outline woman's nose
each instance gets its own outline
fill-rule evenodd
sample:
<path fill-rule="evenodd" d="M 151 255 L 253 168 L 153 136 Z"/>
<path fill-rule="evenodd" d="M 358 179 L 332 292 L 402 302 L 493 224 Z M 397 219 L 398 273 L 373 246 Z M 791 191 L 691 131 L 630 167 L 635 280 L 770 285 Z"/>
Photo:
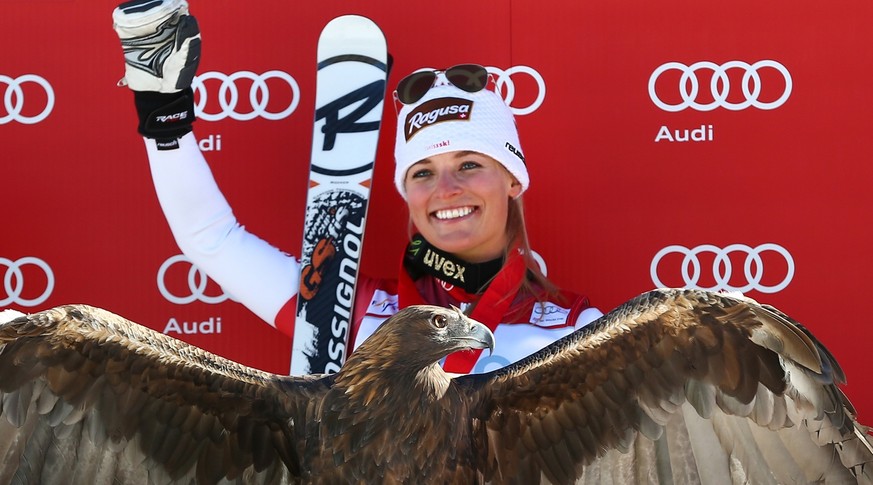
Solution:
<path fill-rule="evenodd" d="M 437 191 L 437 195 L 444 198 L 456 195 L 462 191 L 463 189 L 457 177 L 452 173 L 442 173 L 438 174 L 436 190 Z"/>

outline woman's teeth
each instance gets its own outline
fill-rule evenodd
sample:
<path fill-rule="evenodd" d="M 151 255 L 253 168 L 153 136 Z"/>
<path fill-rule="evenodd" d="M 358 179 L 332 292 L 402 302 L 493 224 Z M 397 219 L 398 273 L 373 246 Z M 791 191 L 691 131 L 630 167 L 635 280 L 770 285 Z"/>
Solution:
<path fill-rule="evenodd" d="M 471 207 L 462 207 L 464 208 L 459 208 L 443 210 L 439 210 L 435 212 L 436 218 L 440 220 L 445 220 L 459 218 L 467 215 L 473 212 L 474 209 Z"/>

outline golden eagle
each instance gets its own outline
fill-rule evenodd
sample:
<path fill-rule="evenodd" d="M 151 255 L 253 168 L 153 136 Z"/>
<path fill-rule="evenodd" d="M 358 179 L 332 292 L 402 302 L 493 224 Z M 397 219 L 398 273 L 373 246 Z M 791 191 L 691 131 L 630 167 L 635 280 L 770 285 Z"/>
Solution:
<path fill-rule="evenodd" d="M 253 370 L 142 327 L 104 310 L 80 305 L 65 306 L 18 318 L 0 326 L 0 460 L 0 483 L 365 483 L 555 483 L 868 483 L 873 481 L 873 445 L 838 385 L 845 377 L 830 353 L 803 327 L 779 311 L 745 298 L 694 290 L 656 290 L 634 298 L 593 323 L 521 361 L 491 373 L 451 377 L 437 365 L 441 358 L 454 351 L 493 347 L 493 336 L 487 328 L 456 310 L 425 306 L 406 308 L 384 323 L 349 359 L 337 375 L 288 377 Z"/>

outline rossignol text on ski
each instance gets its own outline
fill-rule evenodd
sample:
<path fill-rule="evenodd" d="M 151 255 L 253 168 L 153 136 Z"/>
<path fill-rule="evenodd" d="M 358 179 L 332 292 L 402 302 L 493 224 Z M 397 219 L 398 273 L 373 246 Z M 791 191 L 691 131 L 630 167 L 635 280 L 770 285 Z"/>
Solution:
<path fill-rule="evenodd" d="M 310 176 L 301 255 L 301 271 L 291 363 L 291 374 L 332 373 L 339 369 L 348 353 L 354 295 L 362 247 L 367 208 L 382 115 L 388 69 L 387 47 L 383 33 L 375 23 L 365 17 L 348 15 L 334 19 L 326 25 L 320 36 L 317 50 L 318 66 Z"/>

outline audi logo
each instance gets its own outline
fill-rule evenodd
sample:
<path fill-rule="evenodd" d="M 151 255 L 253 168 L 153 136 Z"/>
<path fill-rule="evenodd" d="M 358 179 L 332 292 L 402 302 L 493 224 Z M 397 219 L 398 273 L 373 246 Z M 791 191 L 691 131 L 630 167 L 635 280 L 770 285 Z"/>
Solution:
<path fill-rule="evenodd" d="M 543 276 L 548 276 L 548 272 L 547 265 L 544 259 L 537 251 L 531 250 L 531 255 L 533 259 L 537 264 Z"/>
<path fill-rule="evenodd" d="M 544 79 L 540 73 L 534 69 L 528 66 L 521 65 L 503 69 L 491 66 L 486 66 L 486 70 L 495 77 L 496 91 L 501 94 L 505 102 L 510 108 L 515 115 L 526 115 L 531 113 L 540 107 L 544 100 L 546 92 L 546 87 Z M 536 95 L 533 101 L 526 106 L 515 106 L 517 92 L 515 83 L 512 77 L 517 75 L 527 75 L 536 85 Z M 424 67 L 416 70 L 435 70 L 434 68 Z"/>
<path fill-rule="evenodd" d="M 523 66 L 514 66 L 504 70 L 494 67 L 488 67 L 486 68 L 491 74 L 496 76 L 496 88 L 497 92 L 502 93 L 505 101 L 515 115 L 526 115 L 531 113 L 540 107 L 544 100 L 546 93 L 546 88 L 544 79 L 536 70 L 530 67 L 521 65 Z M 536 95 L 533 102 L 525 107 L 513 106 L 516 91 L 512 76 L 516 74 L 526 74 L 537 84 Z"/>
<path fill-rule="evenodd" d="M 206 295 L 206 291 L 209 280 L 206 274 L 196 266 L 192 264 L 191 260 L 182 254 L 170 257 L 160 266 L 157 276 L 157 282 L 158 288 L 162 296 L 169 302 L 181 305 L 199 301 L 209 304 L 217 304 L 223 302 L 230 297 L 224 293 L 214 296 Z M 181 295 L 174 294 L 167 288 L 167 273 L 173 265 L 178 263 L 188 267 L 187 276 L 187 294 Z"/>
<path fill-rule="evenodd" d="M 230 74 L 212 71 L 201 74 L 195 77 L 192 82 L 192 88 L 195 94 L 195 114 L 200 118 L 207 121 L 217 121 L 228 117 L 240 121 L 247 121 L 259 117 L 269 120 L 278 120 L 286 118 L 297 109 L 300 98 L 300 89 L 298 83 L 290 74 L 277 70 L 271 70 L 260 74 L 249 71 L 241 71 Z M 283 106 L 270 106 L 271 93 L 267 83 L 271 79 L 277 79 L 286 84 L 292 93 L 286 107 L 285 102 L 279 103 Z M 211 113 L 206 110 L 210 97 L 205 82 L 211 80 L 221 81 L 217 96 L 220 111 Z M 240 79 L 252 82 L 248 89 L 248 104 L 250 108 L 240 106 L 240 95 L 237 83 Z"/>
<path fill-rule="evenodd" d="M 52 270 L 46 262 L 38 258 L 29 256 L 23 257 L 14 261 L 6 258 L 0 257 L 0 267 L 6 268 L 3 280 L 3 286 L 6 297 L 0 300 L 0 307 L 16 304 L 21 306 L 30 307 L 36 306 L 43 303 L 48 299 L 52 292 L 55 284 L 55 278 Z M 31 265 L 35 266 L 41 270 L 45 276 L 45 288 L 41 294 L 35 298 L 30 299 L 23 297 L 25 286 L 26 287 L 23 269 L 26 265 Z"/>
<path fill-rule="evenodd" d="M 5 91 L 3 97 L 3 104 L 7 114 L 0 117 L 0 125 L 15 121 L 24 124 L 34 124 L 46 119 L 51 112 L 55 102 L 55 95 L 51 85 L 43 77 L 33 74 L 27 74 L 14 78 L 4 75 L 0 75 L 0 85 L 5 85 Z M 27 83 L 33 83 L 42 88 L 46 98 L 44 107 L 41 112 L 33 116 L 28 116 L 23 114 L 25 99 L 23 86 Z"/>
<path fill-rule="evenodd" d="M 780 107 L 789 97 L 792 90 L 792 79 L 788 70 L 779 62 L 772 60 L 762 60 L 751 64 L 741 61 L 730 61 L 720 65 L 707 61 L 697 62 L 689 66 L 676 62 L 669 62 L 660 66 L 651 74 L 648 84 L 649 95 L 654 104 L 664 111 L 677 112 L 689 108 L 699 111 L 710 111 L 720 107 L 734 111 L 745 109 L 751 106 L 764 110 L 770 110 Z M 671 70 L 678 70 L 681 74 L 678 84 L 678 91 L 682 101 L 674 105 L 662 100 L 656 89 L 659 77 L 664 73 Z M 774 101 L 764 101 L 760 100 L 763 84 L 760 72 L 767 69 L 773 69 L 780 75 L 784 83 L 781 94 Z M 740 84 L 743 98 L 742 102 L 733 102 L 729 100 L 732 88 L 728 73 L 732 69 L 739 69 L 744 73 Z M 700 81 L 699 76 L 700 71 L 712 71 L 709 88 L 712 98 L 712 102 L 700 102 L 698 98 Z M 735 100 L 737 94 L 730 98 Z"/>
<path fill-rule="evenodd" d="M 722 248 L 708 244 L 700 245 L 690 249 L 680 245 L 671 245 L 660 250 L 653 258 L 650 269 L 652 281 L 658 287 L 670 286 L 662 283 L 658 275 L 662 259 L 669 254 L 675 253 L 684 256 L 679 269 L 686 288 L 695 288 L 713 291 L 738 291 L 743 293 L 754 290 L 764 293 L 775 293 L 786 288 L 793 278 L 795 267 L 794 260 L 788 251 L 778 244 L 766 243 L 753 248 L 744 244 L 732 244 Z M 786 265 L 785 273 L 780 282 L 769 286 L 762 283 L 764 275 L 764 267 L 762 253 L 773 252 L 779 255 Z M 699 285 L 703 270 L 699 255 L 709 252 L 715 256 L 712 265 L 712 275 L 716 284 L 709 287 Z M 733 269 L 730 256 L 733 252 L 744 257 L 743 272 L 746 283 L 740 287 L 731 284 Z M 671 271 L 674 275 L 677 268 L 673 267 Z"/>

